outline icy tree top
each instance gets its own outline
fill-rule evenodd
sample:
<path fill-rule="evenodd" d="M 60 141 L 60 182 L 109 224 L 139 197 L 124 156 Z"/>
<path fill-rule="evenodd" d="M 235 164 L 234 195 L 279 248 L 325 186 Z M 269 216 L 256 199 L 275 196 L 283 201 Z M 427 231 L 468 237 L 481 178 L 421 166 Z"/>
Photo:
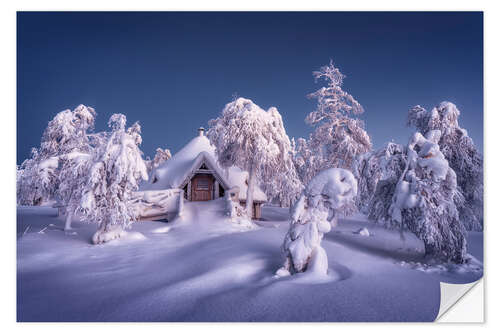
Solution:
<path fill-rule="evenodd" d="M 456 105 L 450 102 L 444 101 L 430 111 L 428 111 L 419 105 L 414 107 L 409 110 L 407 124 L 409 126 L 413 126 L 421 133 L 425 134 L 430 130 L 440 130 L 443 136 L 451 135 L 454 132 L 458 132 L 462 136 L 467 136 L 467 131 L 459 126 L 458 120 L 460 113 Z"/>
<path fill-rule="evenodd" d="M 356 115 L 364 112 L 364 110 L 360 103 L 351 95 L 346 92 L 342 89 L 343 80 L 346 76 L 342 74 L 339 69 L 334 66 L 333 61 L 330 61 L 330 64 L 321 67 L 319 71 L 314 71 L 313 74 L 315 80 L 323 79 L 327 82 L 327 86 L 321 88 L 308 96 L 311 98 L 316 98 L 318 101 L 318 107 L 316 111 L 309 114 L 306 121 L 311 124 L 315 124 L 325 120 L 330 120 L 339 118 L 341 116 L 346 116 L 351 113 Z"/>
<path fill-rule="evenodd" d="M 43 158 L 68 153 L 74 150 L 89 151 L 89 143 L 86 132 L 93 127 L 96 114 L 94 109 L 84 105 L 80 105 L 72 111 L 68 109 L 60 112 L 49 122 L 47 127 L 44 132 L 41 144 L 41 154 Z"/>
<path fill-rule="evenodd" d="M 347 170 L 338 168 L 332 168 L 323 171 L 313 178 L 303 192 L 309 197 L 313 199 L 314 202 L 321 200 L 328 202 L 330 207 L 334 209 L 339 209 L 345 205 L 345 204 L 354 199 L 357 193 L 357 181 L 351 172 Z"/>

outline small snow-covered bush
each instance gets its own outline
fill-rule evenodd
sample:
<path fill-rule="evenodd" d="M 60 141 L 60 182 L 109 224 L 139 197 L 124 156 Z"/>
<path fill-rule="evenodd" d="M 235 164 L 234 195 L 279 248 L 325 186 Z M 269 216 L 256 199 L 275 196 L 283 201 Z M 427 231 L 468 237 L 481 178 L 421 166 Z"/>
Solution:
<path fill-rule="evenodd" d="M 290 225 L 282 247 L 286 257 L 284 266 L 278 270 L 277 275 L 285 275 L 287 271 L 291 274 L 307 271 L 311 271 L 323 275 L 327 273 L 328 265 L 326 254 L 321 245 L 323 234 L 329 232 L 332 225 L 335 226 L 337 222 L 337 214 L 338 210 L 353 201 L 357 191 L 357 183 L 352 173 L 347 170 L 334 168 L 322 171 L 312 179 L 292 208 Z"/>
<path fill-rule="evenodd" d="M 241 206 L 239 202 L 232 199 L 230 190 L 225 193 L 225 200 L 226 206 L 225 213 L 230 219 L 232 223 L 250 228 L 254 228 L 255 226 L 249 218 L 245 209 Z"/>

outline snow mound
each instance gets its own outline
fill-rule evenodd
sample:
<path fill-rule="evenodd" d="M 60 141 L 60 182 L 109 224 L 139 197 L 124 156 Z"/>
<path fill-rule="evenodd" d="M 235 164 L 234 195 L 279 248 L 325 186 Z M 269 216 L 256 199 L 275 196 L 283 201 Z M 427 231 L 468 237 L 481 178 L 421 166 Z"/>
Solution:
<path fill-rule="evenodd" d="M 361 228 L 354 233 L 362 236 L 369 237 L 370 235 L 370 234 L 369 230 L 366 227 L 362 228 Z"/>
<path fill-rule="evenodd" d="M 125 240 L 138 241 L 146 240 L 147 238 L 142 233 L 138 232 L 126 232 L 121 238 Z"/>
<path fill-rule="evenodd" d="M 171 227 L 169 226 L 164 226 L 166 227 L 162 227 L 154 229 L 150 232 L 158 234 L 161 233 L 168 233 L 171 229 Z"/>

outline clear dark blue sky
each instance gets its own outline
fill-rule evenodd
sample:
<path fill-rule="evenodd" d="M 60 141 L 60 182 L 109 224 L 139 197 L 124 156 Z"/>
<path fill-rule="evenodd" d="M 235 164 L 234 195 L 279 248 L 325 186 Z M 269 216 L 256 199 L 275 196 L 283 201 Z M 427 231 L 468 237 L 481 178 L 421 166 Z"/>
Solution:
<path fill-rule="evenodd" d="M 352 94 L 365 108 L 363 119 L 376 148 L 391 140 L 406 143 L 410 134 L 405 122 L 408 108 L 418 103 L 429 109 L 444 99 L 454 102 L 462 112 L 460 122 L 482 151 L 483 143 L 483 13 L 347 13 L 118 13 L 34 13 L 17 13 L 17 32 L 17 163 L 29 156 L 30 147 L 39 146 L 42 133 L 48 121 L 59 111 L 82 104 L 94 107 L 98 114 L 96 130 L 104 130 L 110 114 L 121 112 L 126 115 L 130 124 L 139 119 L 143 130 L 143 152 L 152 157 L 156 147 L 166 147 L 176 152 L 194 135 L 197 127 L 216 117 L 234 93 L 252 100 L 265 109 L 275 105 L 283 116 L 286 129 L 290 137 L 306 137 L 311 129 L 303 120 L 315 104 L 305 96 L 319 87 L 313 80 L 311 73 L 332 59 L 346 76 L 345 90 Z"/>

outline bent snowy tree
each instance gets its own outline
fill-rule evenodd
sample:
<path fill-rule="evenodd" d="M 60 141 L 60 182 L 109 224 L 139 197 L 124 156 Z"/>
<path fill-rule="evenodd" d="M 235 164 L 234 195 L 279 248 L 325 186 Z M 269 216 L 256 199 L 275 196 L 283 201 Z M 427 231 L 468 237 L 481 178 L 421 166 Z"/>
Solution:
<path fill-rule="evenodd" d="M 286 257 L 284 266 L 275 273 L 280 276 L 309 271 L 323 275 L 327 274 L 328 264 L 326 253 L 321 246 L 323 234 L 329 232 L 332 225 L 336 227 L 339 210 L 354 200 L 357 192 L 357 181 L 349 170 L 333 168 L 321 172 L 311 180 L 291 210 L 291 222 L 282 247 Z"/>
<path fill-rule="evenodd" d="M 475 146 L 472 140 L 468 135 L 467 131 L 459 126 L 458 120 L 460 112 L 454 103 L 444 101 L 429 111 L 418 105 L 409 110 L 407 126 L 412 126 L 425 135 L 432 130 L 438 130 L 442 133 L 438 143 L 441 151 L 456 174 L 458 187 L 465 199 L 464 204 L 459 206 L 459 214 L 462 222 L 468 230 L 482 230 L 483 220 L 483 159 L 481 154 Z"/>
<path fill-rule="evenodd" d="M 439 130 L 428 131 L 425 137 L 417 131 L 411 139 L 407 147 L 407 163 L 395 187 L 391 205 L 388 212 L 394 224 L 408 229 L 423 241 L 425 248 L 426 255 L 439 260 L 457 263 L 463 263 L 466 259 L 467 246 L 465 229 L 459 218 L 457 207 L 463 203 L 463 198 L 458 190 L 455 172 L 449 167 L 448 162 L 439 148 L 438 144 L 441 134 Z"/>
<path fill-rule="evenodd" d="M 141 142 L 140 127 L 137 122 L 125 132 L 126 117 L 121 114 L 113 114 L 108 123 L 112 131 L 105 143 L 95 151 L 81 201 L 81 208 L 83 213 L 90 221 L 98 224 L 98 231 L 93 235 L 93 244 L 99 244 L 122 236 L 125 228 L 129 227 L 136 218 L 133 206 L 129 204 L 132 191 L 137 190 L 140 179 L 148 180 L 147 169 L 142 157 L 142 153 L 138 146 Z"/>
<path fill-rule="evenodd" d="M 228 168 L 234 165 L 249 173 L 246 201 L 246 210 L 248 217 L 252 217 L 253 198 L 254 188 L 258 178 L 262 183 L 278 181 L 273 187 L 267 186 L 268 190 L 272 187 L 272 191 L 288 191 L 287 195 L 282 197 L 286 200 L 300 192 L 301 183 L 297 180 L 291 178 L 291 183 L 284 182 L 282 178 L 275 178 L 276 174 L 288 172 L 293 166 L 290 159 L 291 144 L 284 130 L 282 120 L 276 108 L 272 107 L 266 112 L 247 98 L 238 98 L 225 106 L 220 117 L 209 122 L 210 128 L 207 133 L 211 142 L 216 148 L 215 152 L 218 160 L 222 167 Z M 295 174 L 290 171 L 288 175 L 293 178 Z"/>
<path fill-rule="evenodd" d="M 353 173 L 358 182 L 358 194 L 356 198 L 356 207 L 363 213 L 368 214 L 371 219 L 375 219 L 380 222 L 386 222 L 390 224 L 390 217 L 383 213 L 387 212 L 390 205 L 395 185 L 398 181 L 406 165 L 405 146 L 393 142 L 389 142 L 382 148 L 378 150 L 359 155 L 356 159 L 353 165 Z"/>

